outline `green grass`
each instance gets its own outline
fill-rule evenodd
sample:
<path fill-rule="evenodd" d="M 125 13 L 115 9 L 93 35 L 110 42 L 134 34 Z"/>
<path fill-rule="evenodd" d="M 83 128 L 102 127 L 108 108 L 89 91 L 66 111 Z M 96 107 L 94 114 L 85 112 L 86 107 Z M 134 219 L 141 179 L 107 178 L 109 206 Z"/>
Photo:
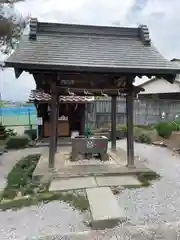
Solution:
<path fill-rule="evenodd" d="M 57 200 L 62 201 L 67 203 L 71 206 L 81 211 L 89 209 L 89 204 L 86 196 L 81 195 L 73 192 L 48 192 L 49 183 L 43 184 L 34 183 L 32 180 L 32 175 L 40 157 L 40 154 L 35 154 L 33 155 L 29 155 L 23 158 L 17 163 L 9 174 L 7 178 L 7 185 L 3 192 L 1 196 L 0 207 L 1 210 L 16 209 L 28 206 L 35 205 L 42 202 L 47 203 L 51 201 Z M 20 194 L 20 197 L 16 197 Z"/>
<path fill-rule="evenodd" d="M 139 185 L 127 185 L 123 187 L 129 189 L 134 189 L 138 188 L 147 187 L 151 185 L 151 181 L 155 180 L 159 180 L 160 179 L 160 175 L 159 175 L 156 173 L 152 171 L 148 172 L 136 174 L 137 179 L 142 183 Z"/>
<path fill-rule="evenodd" d="M 10 199 L 5 201 L 1 201 L 0 205 L 0 209 L 4 211 L 9 209 L 16 210 L 21 208 L 39 204 L 40 203 L 46 203 L 57 200 L 65 202 L 69 204 L 70 206 L 83 212 L 84 211 L 89 209 L 89 205 L 88 201 L 86 197 L 80 195 L 78 196 L 74 194 L 70 193 L 65 193 L 67 192 L 62 193 L 54 192 L 43 192 L 43 193 L 35 195 L 32 195 L 27 198 L 15 199 Z"/>
<path fill-rule="evenodd" d="M 12 199 L 17 196 L 18 192 L 21 192 L 22 195 L 32 194 L 35 187 L 36 189 L 37 185 L 32 182 L 32 174 L 37 164 L 40 157 L 40 154 L 35 154 L 33 155 L 27 155 L 29 156 L 23 158 L 17 163 L 9 174 L 7 178 L 7 185 L 3 193 L 2 198 L 5 198 Z"/>

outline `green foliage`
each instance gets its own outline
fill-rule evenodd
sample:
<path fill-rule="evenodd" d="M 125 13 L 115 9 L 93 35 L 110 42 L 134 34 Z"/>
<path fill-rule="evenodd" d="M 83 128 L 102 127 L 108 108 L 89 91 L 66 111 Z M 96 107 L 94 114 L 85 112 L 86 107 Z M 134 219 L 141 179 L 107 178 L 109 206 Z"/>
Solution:
<path fill-rule="evenodd" d="M 32 155 L 28 155 L 28 156 L 23 158 L 17 163 L 9 174 L 7 180 L 8 180 L 7 185 L 3 193 L 3 198 L 13 198 L 18 195 L 16 194 L 20 191 L 22 195 L 31 194 L 33 191 L 34 186 L 32 183 L 32 174 L 35 168 L 40 157 L 40 154 L 36 154 Z"/>
<path fill-rule="evenodd" d="M 172 122 L 172 131 L 180 131 L 180 120 L 176 120 Z"/>
<path fill-rule="evenodd" d="M 152 141 L 149 133 L 147 132 L 143 132 L 138 135 L 136 136 L 135 134 L 135 141 L 141 143 L 145 143 L 150 144 Z"/>
<path fill-rule="evenodd" d="M 6 128 L 6 137 L 13 136 L 17 136 L 17 132 L 13 129 L 8 128 L 7 130 Z"/>
<path fill-rule="evenodd" d="M 14 0 L 9 0 L 5 1 L 5 0 L 0 3 L 0 35 L 1 37 L 0 42 L 0 46 L 1 50 L 4 54 L 8 54 L 10 53 L 12 49 L 14 49 L 17 43 L 29 21 L 29 16 L 28 16 L 24 18 L 24 16 L 20 16 L 17 12 L 14 7 L 14 3 L 20 1 Z M 5 13 L 9 12 L 8 13 L 8 14 Z"/>
<path fill-rule="evenodd" d="M 24 133 L 25 134 L 29 136 L 30 138 L 30 139 L 34 141 L 37 137 L 37 130 L 35 129 L 28 129 L 30 130 L 25 130 Z"/>
<path fill-rule="evenodd" d="M 6 148 L 9 149 L 18 149 L 23 148 L 28 146 L 30 142 L 30 138 L 26 135 L 21 135 L 23 136 L 12 136 L 8 137 L 7 141 L 6 142 Z"/>
<path fill-rule="evenodd" d="M 164 122 L 160 122 L 160 123 L 156 125 L 156 130 L 159 136 L 165 138 L 169 138 L 171 135 L 173 130 L 172 123 Z"/>
<path fill-rule="evenodd" d="M 1 124 L 3 123 L 0 123 L 0 140 L 4 140 L 8 137 L 11 136 L 15 136 L 18 134 L 12 129 L 6 129 L 6 127 Z"/>
<path fill-rule="evenodd" d="M 4 126 L 3 127 L 2 123 L 0 123 L 0 140 L 2 140 L 6 139 L 6 130 Z"/>
<path fill-rule="evenodd" d="M 48 203 L 49 202 L 55 200 L 63 201 L 69 203 L 73 207 L 82 211 L 89 209 L 89 204 L 86 196 L 84 196 L 78 193 L 72 192 L 48 192 L 48 184 L 40 184 L 32 182 L 32 175 L 41 155 L 39 154 L 35 154 L 33 155 L 29 155 L 23 158 L 17 163 L 9 174 L 7 178 L 7 185 L 2 195 L 0 205 L 0 209 L 4 210 L 11 209 L 17 209 L 26 206 L 36 205 L 40 202 Z M 20 194 L 20 198 L 15 198 Z M 23 198 L 24 195 L 27 198 Z"/>
<path fill-rule="evenodd" d="M 127 126 L 124 124 L 119 124 L 116 126 L 116 130 L 121 131 L 124 135 L 125 137 L 127 134 Z"/>

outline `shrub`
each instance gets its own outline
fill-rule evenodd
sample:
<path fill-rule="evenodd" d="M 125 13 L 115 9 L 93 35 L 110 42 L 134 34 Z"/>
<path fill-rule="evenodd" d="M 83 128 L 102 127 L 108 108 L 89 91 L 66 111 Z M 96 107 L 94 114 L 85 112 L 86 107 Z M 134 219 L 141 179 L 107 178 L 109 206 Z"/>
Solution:
<path fill-rule="evenodd" d="M 124 124 L 119 124 L 116 126 L 116 130 L 121 131 L 124 135 L 125 137 L 127 134 L 127 126 Z"/>
<path fill-rule="evenodd" d="M 6 131 L 5 126 L 2 125 L 2 123 L 0 123 L 0 140 L 4 140 L 6 137 Z"/>
<path fill-rule="evenodd" d="M 180 131 L 180 121 L 178 120 L 176 120 L 172 122 L 172 131 Z"/>
<path fill-rule="evenodd" d="M 24 136 L 12 136 L 8 137 L 7 141 L 6 142 L 6 148 L 9 149 L 18 149 L 26 147 L 30 142 L 30 138 L 26 135 L 22 135 Z"/>
<path fill-rule="evenodd" d="M 172 133 L 173 130 L 172 123 L 162 122 L 156 125 L 156 130 L 159 136 L 165 138 L 169 138 Z"/>
<path fill-rule="evenodd" d="M 10 136 L 15 136 L 18 134 L 13 130 L 15 129 L 6 129 L 6 127 L 1 124 L 3 123 L 0 123 L 0 140 L 3 140 Z"/>
<path fill-rule="evenodd" d="M 17 136 L 17 132 L 13 129 L 6 129 L 6 137 L 13 136 Z"/>
<path fill-rule="evenodd" d="M 136 142 L 143 143 L 151 144 L 150 143 L 152 142 L 151 138 L 149 134 L 144 132 L 145 133 L 141 133 L 140 135 L 134 137 Z"/>
<path fill-rule="evenodd" d="M 37 130 L 35 129 L 28 129 L 30 130 L 25 130 L 24 133 L 25 134 L 29 136 L 30 138 L 30 139 L 34 141 L 37 137 Z"/>

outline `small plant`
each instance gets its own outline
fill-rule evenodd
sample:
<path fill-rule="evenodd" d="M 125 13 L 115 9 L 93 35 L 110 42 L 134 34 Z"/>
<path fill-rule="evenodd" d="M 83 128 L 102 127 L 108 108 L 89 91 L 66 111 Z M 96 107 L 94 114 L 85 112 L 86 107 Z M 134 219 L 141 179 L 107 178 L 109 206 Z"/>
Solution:
<path fill-rule="evenodd" d="M 127 134 L 127 126 L 123 124 L 119 124 L 116 126 L 116 130 L 121 131 L 125 137 Z"/>
<path fill-rule="evenodd" d="M 30 138 L 26 135 L 21 135 L 23 136 L 12 136 L 8 137 L 7 141 L 6 142 L 6 148 L 9 149 L 18 149 L 23 148 L 28 146 L 30 142 Z"/>
<path fill-rule="evenodd" d="M 162 122 L 156 125 L 156 130 L 159 136 L 165 138 L 169 138 L 171 135 L 173 130 L 172 123 L 164 122 Z"/>
<path fill-rule="evenodd" d="M 9 174 L 7 179 L 8 181 L 8 183 L 5 189 L 3 194 L 3 198 L 8 198 L 12 199 L 17 196 L 18 193 L 21 193 L 22 196 L 28 194 L 32 194 L 33 192 L 34 185 L 32 182 L 32 174 L 35 168 L 40 157 L 40 154 L 35 154 L 33 155 L 27 155 L 29 156 L 23 158 L 17 163 Z"/>
<path fill-rule="evenodd" d="M 151 138 L 148 133 L 141 133 L 140 135 L 136 136 L 135 137 L 135 141 L 141 143 L 145 143 L 150 144 L 152 142 L 151 139 Z"/>
<path fill-rule="evenodd" d="M 6 137 L 13 136 L 17 136 L 17 131 L 16 133 L 14 129 L 8 129 L 10 128 L 6 129 Z"/>
<path fill-rule="evenodd" d="M 2 140 L 6 139 L 7 135 L 6 137 L 6 130 L 5 126 L 2 125 L 4 124 L 0 123 L 0 140 Z"/>
<path fill-rule="evenodd" d="M 178 120 L 176 120 L 172 122 L 172 131 L 180 131 L 180 121 Z"/>

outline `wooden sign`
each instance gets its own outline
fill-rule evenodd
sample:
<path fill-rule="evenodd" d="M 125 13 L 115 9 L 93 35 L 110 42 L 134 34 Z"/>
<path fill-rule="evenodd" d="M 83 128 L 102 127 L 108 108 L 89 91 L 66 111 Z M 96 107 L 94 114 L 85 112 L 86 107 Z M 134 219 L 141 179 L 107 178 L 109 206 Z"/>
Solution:
<path fill-rule="evenodd" d="M 60 80 L 60 85 L 65 86 L 73 86 L 75 84 L 75 80 Z"/>

